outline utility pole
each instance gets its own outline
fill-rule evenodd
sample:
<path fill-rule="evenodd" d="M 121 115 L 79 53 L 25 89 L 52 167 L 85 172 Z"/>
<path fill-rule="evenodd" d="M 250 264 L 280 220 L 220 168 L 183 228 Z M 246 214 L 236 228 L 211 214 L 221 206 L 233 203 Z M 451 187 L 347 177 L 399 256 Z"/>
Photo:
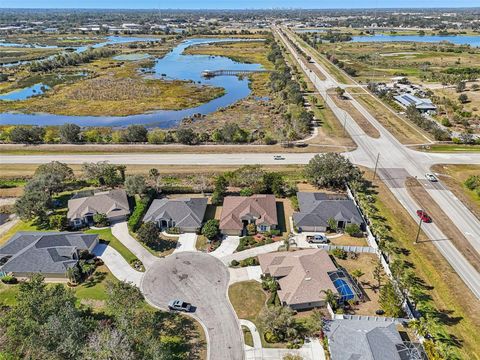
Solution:
<path fill-rule="evenodd" d="M 378 153 L 377 156 L 375 164 L 374 172 L 373 176 L 373 180 L 375 180 L 376 176 L 377 169 L 380 155 L 380 153 Z"/>
<path fill-rule="evenodd" d="M 419 225 L 415 241 L 414 240 L 414 244 L 418 244 L 418 241 L 420 233 L 423 220 L 421 219 L 420 218 Z"/>

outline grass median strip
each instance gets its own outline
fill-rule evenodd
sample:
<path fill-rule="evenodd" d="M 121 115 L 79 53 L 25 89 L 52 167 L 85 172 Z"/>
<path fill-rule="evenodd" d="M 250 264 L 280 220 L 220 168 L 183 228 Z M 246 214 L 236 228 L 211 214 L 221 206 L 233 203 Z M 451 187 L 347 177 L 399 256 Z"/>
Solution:
<path fill-rule="evenodd" d="M 480 359 L 480 351 L 478 347 L 480 340 L 480 303 L 440 253 L 432 242 L 422 233 L 420 239 L 420 244 L 413 245 L 418 225 L 398 202 L 393 195 L 383 183 L 377 180 L 374 184 L 378 193 L 378 198 L 376 204 L 380 214 L 384 217 L 391 228 L 392 236 L 396 239 L 400 246 L 406 249 L 406 260 L 412 263 L 418 276 L 430 287 L 429 294 L 436 308 L 440 310 L 443 315 L 439 320 L 449 333 L 453 335 L 458 341 L 459 351 L 463 359 Z M 367 172 L 367 176 L 372 176 L 372 172 Z"/>
<path fill-rule="evenodd" d="M 137 260 L 137 257 L 124 245 L 113 235 L 110 228 L 105 229 L 91 229 L 86 231 L 86 233 L 91 234 L 98 234 L 100 239 L 108 243 L 108 245 L 120 253 L 123 258 L 130 264 L 135 260 Z"/>

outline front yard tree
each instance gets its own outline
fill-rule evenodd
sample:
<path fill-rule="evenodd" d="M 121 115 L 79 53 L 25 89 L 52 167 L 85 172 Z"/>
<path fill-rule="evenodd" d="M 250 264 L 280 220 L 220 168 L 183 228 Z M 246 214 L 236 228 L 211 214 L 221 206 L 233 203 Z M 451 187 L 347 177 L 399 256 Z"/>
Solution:
<path fill-rule="evenodd" d="M 336 189 L 343 188 L 347 182 L 360 179 L 361 173 L 348 159 L 341 155 L 336 153 L 328 153 L 320 155 L 315 155 L 305 167 L 304 172 L 307 179 L 311 184 L 317 187 L 327 187 Z"/>
<path fill-rule="evenodd" d="M 201 232 L 206 237 L 210 240 L 214 239 L 218 234 L 219 232 L 219 224 L 218 220 L 214 219 L 209 219 L 204 225 Z"/>
<path fill-rule="evenodd" d="M 102 213 L 95 213 L 93 216 L 93 220 L 96 226 L 105 227 L 109 225 L 109 221 L 106 214 Z"/>
<path fill-rule="evenodd" d="M 154 222 L 146 222 L 141 226 L 137 233 L 139 240 L 144 243 L 148 246 L 151 247 L 159 243 L 160 239 L 159 237 L 160 235 L 160 231 Z"/>
<path fill-rule="evenodd" d="M 125 182 L 125 188 L 128 195 L 133 196 L 137 194 L 142 195 L 140 194 L 144 194 L 147 188 L 146 180 L 145 180 L 144 176 L 140 175 L 130 175 L 126 177 Z"/>
<path fill-rule="evenodd" d="M 67 123 L 65 124 L 60 126 L 59 131 L 60 141 L 63 143 L 76 143 L 80 142 L 80 134 L 81 130 L 80 126 L 79 126 L 75 124 Z"/>
<path fill-rule="evenodd" d="M 361 232 L 360 226 L 357 224 L 349 224 L 345 227 L 345 231 L 348 235 L 352 236 L 356 236 L 360 234 Z"/>
<path fill-rule="evenodd" d="M 294 313 L 291 308 L 284 306 L 265 306 L 259 315 L 259 319 L 262 326 L 266 333 L 270 333 L 272 335 L 271 340 L 273 341 L 277 340 L 282 341 L 294 339 L 298 334 L 294 317 L 293 318 Z M 269 335 L 265 334 L 266 338 Z"/>

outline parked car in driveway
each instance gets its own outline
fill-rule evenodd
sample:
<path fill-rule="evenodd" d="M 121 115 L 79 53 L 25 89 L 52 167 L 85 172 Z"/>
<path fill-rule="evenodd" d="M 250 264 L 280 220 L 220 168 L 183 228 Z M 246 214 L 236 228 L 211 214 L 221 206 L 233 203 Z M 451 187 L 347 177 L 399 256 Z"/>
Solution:
<path fill-rule="evenodd" d="M 424 211 L 422 210 L 417 210 L 416 212 L 419 217 L 420 217 L 423 222 L 427 223 L 431 223 L 432 221 L 431 217 Z"/>
<path fill-rule="evenodd" d="M 190 303 L 182 301 L 183 300 L 173 300 L 168 303 L 168 307 L 170 310 L 174 310 L 181 311 L 189 312 L 192 310 L 192 306 Z"/>
<path fill-rule="evenodd" d="M 306 237 L 307 242 L 310 243 L 320 243 L 325 244 L 329 242 L 328 238 L 325 236 L 321 234 L 316 234 L 314 235 L 310 235 Z"/>
<path fill-rule="evenodd" d="M 433 174 L 429 173 L 425 174 L 426 179 L 432 182 L 437 182 L 438 180 Z"/>

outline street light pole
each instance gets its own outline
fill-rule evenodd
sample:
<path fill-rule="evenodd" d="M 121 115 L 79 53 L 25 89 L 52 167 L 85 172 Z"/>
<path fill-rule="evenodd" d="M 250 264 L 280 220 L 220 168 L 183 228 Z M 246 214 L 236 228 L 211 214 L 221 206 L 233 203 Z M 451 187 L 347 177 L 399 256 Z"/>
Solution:
<path fill-rule="evenodd" d="M 414 240 L 414 244 L 418 244 L 418 241 L 420 233 L 423 220 L 421 218 L 419 224 L 419 225 L 415 241 Z"/>
<path fill-rule="evenodd" d="M 373 176 L 373 180 L 375 180 L 376 176 L 377 169 L 380 155 L 380 153 L 378 153 L 377 156 L 375 164 L 374 172 Z"/>

